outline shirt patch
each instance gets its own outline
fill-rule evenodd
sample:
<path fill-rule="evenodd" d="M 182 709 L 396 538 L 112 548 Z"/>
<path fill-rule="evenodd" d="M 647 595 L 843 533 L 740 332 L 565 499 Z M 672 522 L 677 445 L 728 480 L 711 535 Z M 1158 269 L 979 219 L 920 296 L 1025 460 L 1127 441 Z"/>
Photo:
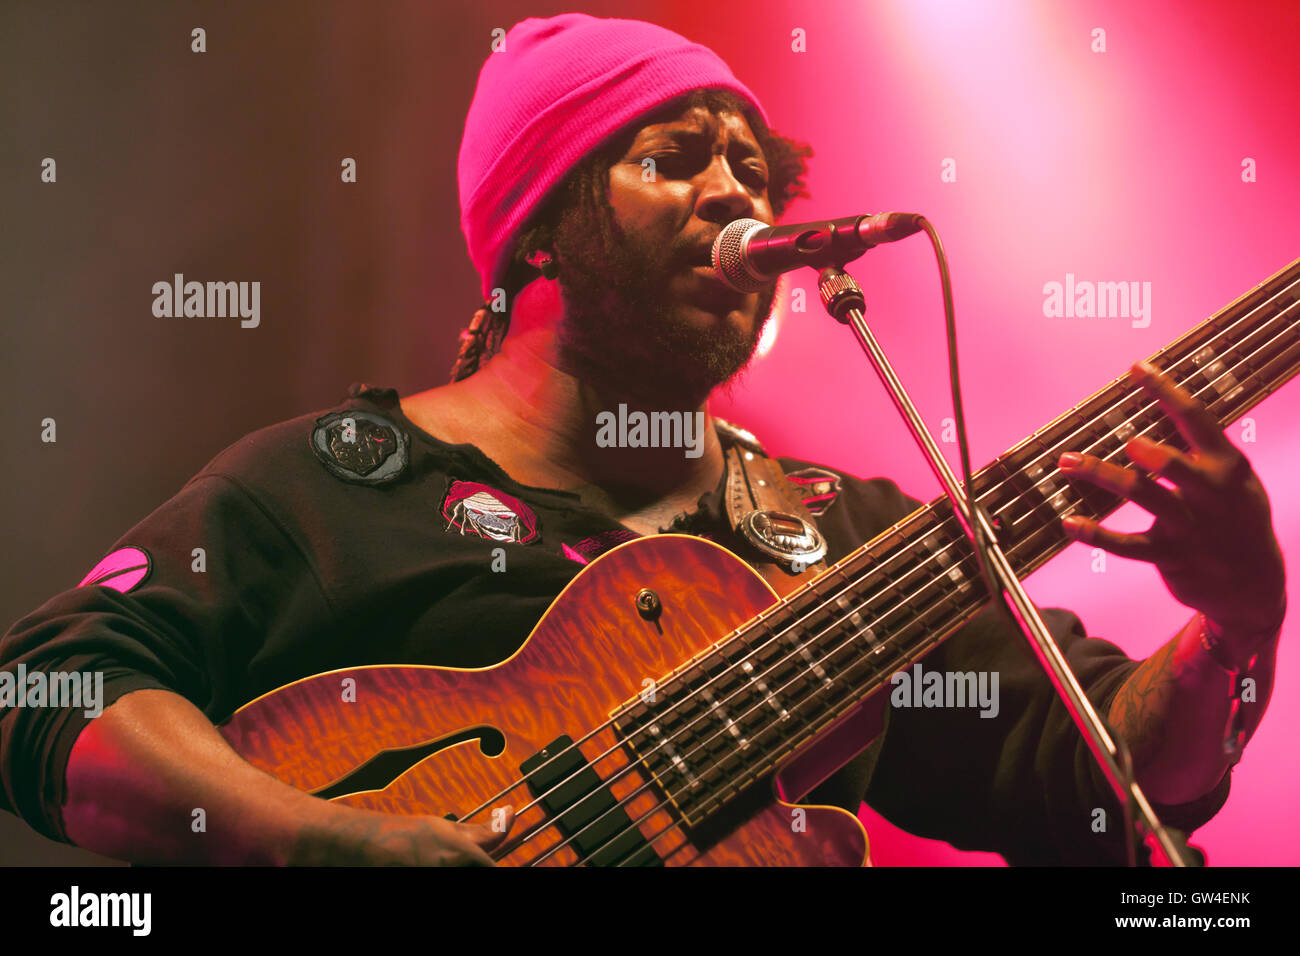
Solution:
<path fill-rule="evenodd" d="M 126 593 L 138 586 L 147 578 L 151 570 L 151 558 L 145 549 L 134 547 L 125 547 L 112 552 L 95 565 L 76 587 L 85 587 L 95 585 L 106 587 Z"/>
<path fill-rule="evenodd" d="M 826 469 L 813 467 L 810 467 L 787 473 L 786 478 L 799 487 L 804 505 L 814 517 L 822 515 L 833 502 L 841 491 L 842 483 L 840 476 Z"/>
<path fill-rule="evenodd" d="M 534 512 L 520 500 L 501 491 L 477 482 L 452 480 L 442 502 L 441 513 L 448 523 L 444 530 L 457 529 L 461 535 L 471 533 L 489 540 L 526 544 L 538 538 L 538 520 Z"/>
<path fill-rule="evenodd" d="M 342 480 L 357 484 L 378 485 L 393 481 L 405 471 L 409 458 L 409 440 L 405 433 L 384 416 L 358 409 L 351 409 L 318 418 L 309 442 L 317 457 L 331 473 Z"/>
<path fill-rule="evenodd" d="M 616 529 L 599 533 L 580 540 L 572 546 L 562 542 L 562 555 L 583 564 L 587 563 L 616 546 L 642 536 L 628 529 Z"/>

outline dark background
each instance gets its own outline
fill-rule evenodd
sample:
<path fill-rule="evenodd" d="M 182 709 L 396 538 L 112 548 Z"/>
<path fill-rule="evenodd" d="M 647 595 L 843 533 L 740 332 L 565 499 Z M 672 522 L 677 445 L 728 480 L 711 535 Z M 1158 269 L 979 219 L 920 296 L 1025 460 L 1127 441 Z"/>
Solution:
<path fill-rule="evenodd" d="M 73 586 L 125 531 L 172 495 L 219 450 L 257 428 L 339 402 L 352 381 L 370 381 L 414 392 L 446 381 L 458 334 L 478 302 L 478 281 L 459 230 L 456 163 L 460 133 L 493 27 L 566 11 L 564 4 L 304 3 L 7 3 L 0 15 L 3 199 L 3 343 L 0 354 L 6 416 L 15 427 L 0 453 L 6 504 L 7 583 L 0 591 L 4 629 L 57 592 Z M 261 281 L 261 326 L 244 330 L 237 319 L 154 318 L 151 287 L 178 272 L 198 281 Z M 46 841 L 9 814 L 0 814 L 0 863 L 103 861 L 98 857 Z M 358 183 L 339 181 L 343 157 L 357 159 Z M 56 159 L 58 184 L 40 182 L 40 161 Z M 39 442 L 40 420 L 57 422 L 57 444 Z M 190 30 L 207 30 L 207 53 L 190 52 Z M 591 3 L 585 11 L 614 16 L 613 4 Z"/>

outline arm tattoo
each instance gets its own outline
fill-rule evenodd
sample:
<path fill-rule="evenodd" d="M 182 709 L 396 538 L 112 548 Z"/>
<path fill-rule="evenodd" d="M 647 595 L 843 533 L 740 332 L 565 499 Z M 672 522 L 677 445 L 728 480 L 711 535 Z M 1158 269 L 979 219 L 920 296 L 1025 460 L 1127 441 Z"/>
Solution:
<path fill-rule="evenodd" d="M 299 832 L 289 858 L 289 865 L 316 866 L 367 866 L 380 862 L 376 848 L 383 846 L 382 861 L 392 865 L 435 865 L 440 861 L 423 854 L 415 830 L 408 827 L 396 828 L 383 819 L 362 816 L 328 827 L 313 825 L 304 826 Z"/>
<path fill-rule="evenodd" d="M 1120 687 L 1109 708 L 1109 721 L 1129 745 L 1135 769 L 1145 763 L 1164 745 L 1168 728 L 1168 712 L 1176 692 L 1180 667 L 1174 656 L 1178 640 L 1174 638 L 1141 664 Z"/>

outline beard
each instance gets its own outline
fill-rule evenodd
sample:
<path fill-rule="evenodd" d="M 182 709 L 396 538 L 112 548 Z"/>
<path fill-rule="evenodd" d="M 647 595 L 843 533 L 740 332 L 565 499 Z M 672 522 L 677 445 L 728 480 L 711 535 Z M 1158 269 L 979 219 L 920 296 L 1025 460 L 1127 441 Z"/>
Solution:
<path fill-rule="evenodd" d="M 682 302 L 674 297 L 670 280 L 680 273 L 706 234 L 668 246 L 640 241 L 636 235 L 624 232 L 605 210 L 606 229 L 582 218 L 571 208 L 564 211 L 555 229 L 554 244 L 560 268 L 558 279 L 565 314 L 556 332 L 560 349 L 575 375 L 653 400 L 667 389 L 688 406 L 697 406 L 717 387 L 731 380 L 750 363 L 777 294 L 775 285 L 758 293 L 752 324 L 747 310 L 754 297 L 710 293 L 707 300 L 716 307 L 715 321 L 702 324 L 682 314 Z"/>

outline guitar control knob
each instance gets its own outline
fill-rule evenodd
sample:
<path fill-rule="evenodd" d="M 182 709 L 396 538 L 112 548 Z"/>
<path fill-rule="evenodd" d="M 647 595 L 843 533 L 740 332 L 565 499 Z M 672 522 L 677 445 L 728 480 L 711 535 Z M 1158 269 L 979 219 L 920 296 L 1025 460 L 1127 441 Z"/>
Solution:
<path fill-rule="evenodd" d="M 658 617 L 662 610 L 662 605 L 657 595 L 652 589 L 643 588 L 635 595 L 635 604 L 638 612 L 645 620 L 653 620 Z"/>

